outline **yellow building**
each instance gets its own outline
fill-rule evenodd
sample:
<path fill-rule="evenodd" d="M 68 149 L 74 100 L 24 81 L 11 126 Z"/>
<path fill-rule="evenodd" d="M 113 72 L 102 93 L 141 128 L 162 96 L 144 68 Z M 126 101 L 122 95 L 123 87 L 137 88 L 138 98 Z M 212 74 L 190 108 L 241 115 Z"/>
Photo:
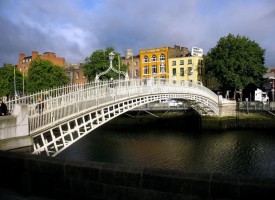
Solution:
<path fill-rule="evenodd" d="M 188 52 L 188 48 L 175 45 L 172 49 L 172 47 L 151 48 L 143 50 L 140 50 L 140 78 L 152 78 L 150 77 L 159 78 L 169 78 L 169 71 L 168 58 L 172 57 L 176 57 L 185 56 Z"/>
<path fill-rule="evenodd" d="M 169 61 L 169 80 L 178 81 L 189 81 L 197 83 L 203 83 L 204 81 L 204 76 L 203 57 L 197 56 L 189 56 L 187 57 L 180 57 L 170 58 Z"/>

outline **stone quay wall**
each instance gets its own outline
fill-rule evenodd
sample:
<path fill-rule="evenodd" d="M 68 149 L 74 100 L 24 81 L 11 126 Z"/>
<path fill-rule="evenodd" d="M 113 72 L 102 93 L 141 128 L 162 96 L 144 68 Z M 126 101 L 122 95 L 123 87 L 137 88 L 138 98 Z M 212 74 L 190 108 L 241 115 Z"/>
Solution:
<path fill-rule="evenodd" d="M 192 199 L 267 199 L 275 196 L 275 179 L 266 179 L 243 177 L 228 176 L 221 174 L 190 174 L 179 171 L 136 167 L 94 162 L 68 160 L 57 158 L 38 156 L 34 155 L 0 151 L 0 181 L 0 187 L 10 189 L 21 193 L 27 196 L 36 195 L 49 198 L 58 199 L 75 199 L 126 200 L 132 199 L 137 200 L 141 199 L 146 200 L 171 199 L 175 200 Z"/>

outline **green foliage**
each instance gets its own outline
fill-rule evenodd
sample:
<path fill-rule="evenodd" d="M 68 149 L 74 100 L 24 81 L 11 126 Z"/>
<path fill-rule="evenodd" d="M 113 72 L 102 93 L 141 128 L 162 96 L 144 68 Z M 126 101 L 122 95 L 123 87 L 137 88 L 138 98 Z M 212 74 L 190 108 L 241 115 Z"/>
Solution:
<path fill-rule="evenodd" d="M 114 54 L 114 58 L 112 62 L 114 68 L 121 71 L 125 71 L 128 69 L 128 65 L 122 64 L 120 56 L 120 54 L 116 52 L 115 53 L 113 47 L 109 47 L 104 50 L 98 50 L 92 53 L 91 56 L 86 58 L 83 66 L 83 70 L 84 74 L 89 79 L 87 80 L 92 81 L 95 79 L 96 75 L 108 69 L 110 65 L 109 58 L 109 53 L 113 52 Z M 111 78 L 117 78 L 118 74 L 112 71 L 109 71 L 108 73 L 100 77 L 100 79 L 105 80 L 107 80 Z M 120 60 L 120 70 L 119 67 L 119 58 Z"/>
<path fill-rule="evenodd" d="M 10 66 L 2 67 L 0 69 L 0 97 L 5 96 L 14 96 L 14 75 L 15 73 L 16 91 L 18 95 L 23 89 L 23 78 L 21 72 L 17 70 L 16 66 L 14 66 L 8 65 Z"/>
<path fill-rule="evenodd" d="M 230 34 L 226 37 L 222 37 L 218 42 L 216 46 L 209 51 L 205 60 L 206 71 L 207 77 L 215 77 L 220 84 L 222 90 L 226 90 L 231 89 L 235 90 L 239 89 L 243 89 L 250 84 L 253 84 L 257 86 L 261 84 L 263 74 L 266 72 L 266 68 L 264 66 L 264 59 L 265 49 L 263 49 L 254 41 L 248 40 L 250 39 L 246 37 L 236 36 Z"/>
<path fill-rule="evenodd" d="M 41 60 L 39 57 L 31 62 L 28 72 L 27 91 L 30 92 L 35 92 L 56 87 L 68 84 L 69 80 L 69 79 L 66 75 L 65 69 L 57 65 L 54 65 L 51 61 L 45 60 Z"/>

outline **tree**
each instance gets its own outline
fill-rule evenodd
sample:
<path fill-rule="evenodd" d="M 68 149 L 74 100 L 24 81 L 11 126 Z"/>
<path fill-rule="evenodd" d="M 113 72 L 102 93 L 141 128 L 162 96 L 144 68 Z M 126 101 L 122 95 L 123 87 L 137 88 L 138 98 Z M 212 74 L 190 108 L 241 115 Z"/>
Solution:
<path fill-rule="evenodd" d="M 113 68 L 117 69 L 117 70 L 126 72 L 128 68 L 128 66 L 120 63 L 120 70 L 119 68 L 119 64 L 120 54 L 116 52 L 115 53 L 113 47 L 109 47 L 104 50 L 98 50 L 92 53 L 91 56 L 86 58 L 84 62 L 83 69 L 84 75 L 87 77 L 89 81 L 93 81 L 95 79 L 96 75 L 108 69 L 110 65 L 109 58 L 109 53 L 113 52 L 114 54 L 114 58 L 112 62 L 113 66 Z M 105 80 L 107 80 L 111 78 L 116 78 L 117 74 L 113 71 L 109 71 L 108 73 L 100 77 L 100 79 Z"/>
<path fill-rule="evenodd" d="M 235 91 L 244 89 L 247 86 L 252 84 L 258 87 L 261 83 L 263 75 L 266 71 L 266 69 L 264 66 L 264 59 L 265 49 L 263 49 L 255 42 L 246 37 L 238 35 L 236 37 L 230 33 L 227 37 L 222 37 L 218 42 L 216 46 L 209 51 L 205 60 L 206 73 L 208 77 L 216 77 L 221 86 L 220 89 L 224 91 L 229 90 Z"/>
<path fill-rule="evenodd" d="M 17 70 L 16 66 L 8 65 L 4 67 L 1 67 L 0 70 L 0 97 L 5 96 L 14 96 L 15 94 L 14 81 L 14 79 L 15 77 L 16 89 L 17 96 L 23 89 L 23 78 L 21 72 Z"/>
<path fill-rule="evenodd" d="M 57 65 L 54 65 L 51 61 L 45 60 L 41 60 L 39 57 L 37 58 L 31 62 L 28 72 L 27 83 L 27 91 L 30 92 L 35 92 L 52 88 L 68 84 L 69 80 L 69 79 L 66 75 L 65 69 Z"/>

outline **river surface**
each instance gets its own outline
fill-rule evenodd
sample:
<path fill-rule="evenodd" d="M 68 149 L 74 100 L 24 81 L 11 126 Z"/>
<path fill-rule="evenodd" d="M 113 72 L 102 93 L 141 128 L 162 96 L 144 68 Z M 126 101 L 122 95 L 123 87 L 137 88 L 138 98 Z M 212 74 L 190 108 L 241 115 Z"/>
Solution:
<path fill-rule="evenodd" d="M 181 170 L 185 172 L 206 173 L 222 173 L 232 175 L 241 175 L 259 177 L 271 177 L 275 178 L 275 132 L 268 130 L 244 130 L 212 131 L 188 131 L 184 129 L 145 127 L 139 124 L 138 127 L 126 126 L 122 129 L 110 128 L 107 124 L 95 130 L 62 152 L 57 157 L 69 159 L 101 162 L 121 164 L 144 167 L 160 168 Z"/>

